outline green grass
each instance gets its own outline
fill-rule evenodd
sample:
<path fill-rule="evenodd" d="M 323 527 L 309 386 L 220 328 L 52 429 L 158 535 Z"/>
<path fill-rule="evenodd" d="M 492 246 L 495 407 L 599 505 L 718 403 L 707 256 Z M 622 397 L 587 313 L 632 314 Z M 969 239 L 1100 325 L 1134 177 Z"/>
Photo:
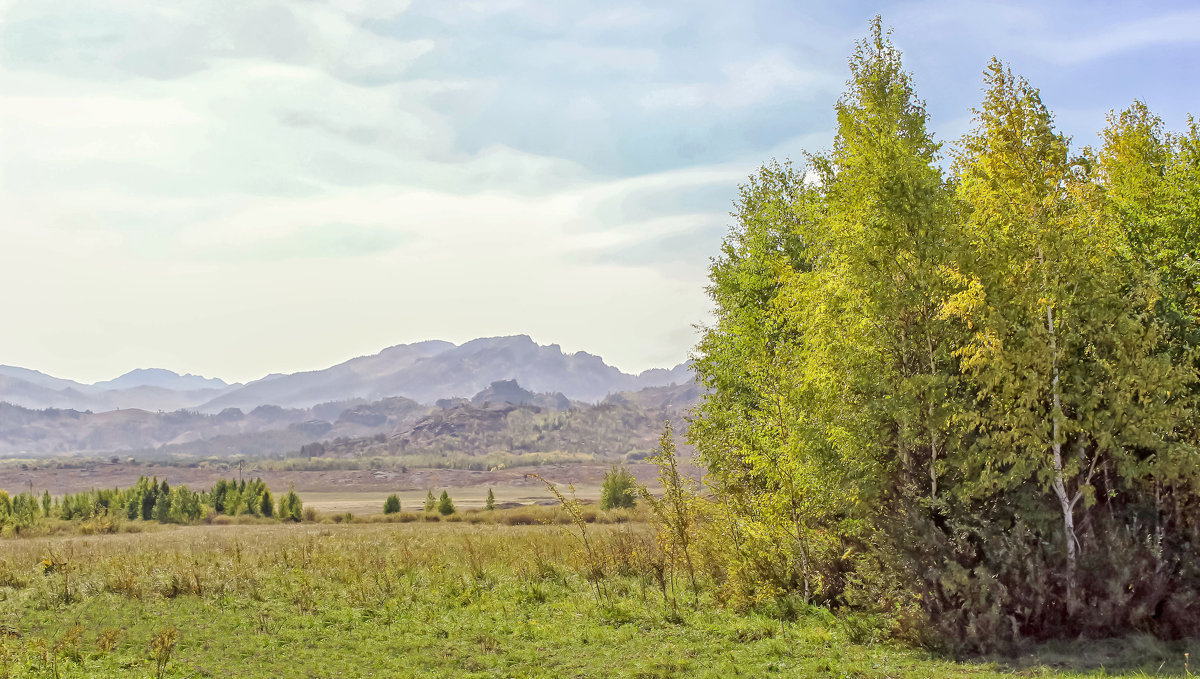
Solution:
<path fill-rule="evenodd" d="M 1093 667 L 1095 676 L 1183 676 L 1183 649 L 1143 639 L 1047 647 L 1031 658 L 958 662 L 886 643 L 868 641 L 870 634 L 819 609 L 802 608 L 791 621 L 782 621 L 769 610 L 741 613 L 716 605 L 706 588 L 698 608 L 668 606 L 655 582 L 608 561 L 601 598 L 581 576 L 571 538 L 555 527 L 418 523 L 191 526 L 128 534 L 4 540 L 0 544 L 0 677 L 156 676 L 149 642 L 155 633 L 172 626 L 179 635 L 165 668 L 166 677 L 912 677 L 1077 676 Z M 630 557 L 652 545 L 649 525 L 591 525 L 589 529 L 607 555 Z"/>

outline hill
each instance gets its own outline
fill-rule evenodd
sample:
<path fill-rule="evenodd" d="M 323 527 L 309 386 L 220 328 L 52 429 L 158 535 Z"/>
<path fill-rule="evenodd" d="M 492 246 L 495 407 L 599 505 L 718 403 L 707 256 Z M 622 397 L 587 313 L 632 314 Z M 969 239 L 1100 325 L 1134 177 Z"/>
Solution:
<path fill-rule="evenodd" d="M 558 345 L 541 346 L 525 335 L 476 339 L 459 345 L 437 340 L 390 347 L 374 355 L 355 358 L 324 369 L 287 374 L 273 374 L 246 384 L 228 384 L 221 380 L 159 369 L 137 369 L 114 379 L 89 385 L 50 376 L 27 368 L 0 366 L 0 401 L 31 409 L 62 409 L 99 412 L 133 408 L 149 411 L 187 410 L 215 414 L 230 407 L 248 411 L 263 405 L 305 410 L 325 403 L 366 402 L 399 396 L 430 405 L 441 399 L 469 398 L 497 381 L 515 380 L 535 394 L 560 394 L 563 399 L 595 403 L 614 393 L 691 382 L 691 366 L 685 363 L 670 369 L 650 369 L 637 375 L 627 374 L 586 352 L 564 353 Z"/>
<path fill-rule="evenodd" d="M 0 456 L 45 457 L 74 454 L 119 454 L 141 459 L 226 457 L 268 455 L 314 456 L 314 450 L 332 457 L 416 455 L 436 457 L 565 452 L 590 458 L 624 456 L 651 448 L 665 418 L 677 418 L 699 398 L 701 392 L 693 385 L 654 388 L 614 395 L 599 404 L 568 400 L 563 394 L 535 394 L 513 381 L 496 381 L 469 399 L 443 399 L 438 406 L 427 406 L 405 397 L 390 397 L 374 401 L 356 400 L 321 404 L 308 408 L 284 408 L 268 404 L 246 412 L 231 407 L 214 414 L 185 410 L 162 413 L 128 409 L 96 413 L 62 409 L 35 410 L 0 402 Z"/>

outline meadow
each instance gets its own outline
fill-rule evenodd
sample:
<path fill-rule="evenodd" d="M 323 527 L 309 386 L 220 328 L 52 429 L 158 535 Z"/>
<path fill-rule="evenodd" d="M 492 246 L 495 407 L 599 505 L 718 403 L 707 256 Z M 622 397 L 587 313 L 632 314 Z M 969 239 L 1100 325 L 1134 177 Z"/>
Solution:
<path fill-rule="evenodd" d="M 1021 657 L 955 660 L 887 642 L 867 617 L 840 616 L 793 599 L 776 599 L 741 610 L 722 601 L 712 573 L 700 575 L 698 598 L 664 575 L 654 526 L 639 509 L 604 513 L 585 507 L 587 549 L 582 548 L 580 528 L 555 508 L 526 507 L 488 512 L 462 512 L 446 520 L 413 513 L 293 524 L 237 517 L 224 525 L 161 526 L 148 522 L 128 522 L 116 534 L 82 535 L 83 523 L 65 527 L 66 533 L 0 540 L 0 677 L 673 677 L 795 676 L 810 677 L 1190 676 L 1184 647 L 1142 638 L 1035 647 Z"/>

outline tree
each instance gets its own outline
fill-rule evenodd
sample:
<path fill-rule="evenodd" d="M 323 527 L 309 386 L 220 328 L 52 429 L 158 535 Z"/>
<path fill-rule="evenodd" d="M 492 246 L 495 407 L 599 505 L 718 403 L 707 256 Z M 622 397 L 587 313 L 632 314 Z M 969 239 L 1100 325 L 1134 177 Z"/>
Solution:
<path fill-rule="evenodd" d="M 954 284 L 944 273 L 953 254 L 952 200 L 936 163 L 938 147 L 926 129 L 927 115 L 877 17 L 869 38 L 861 42 L 850 60 L 849 90 L 837 103 L 838 132 L 830 156 L 808 156 L 808 168 L 769 162 L 740 189 L 734 215 L 738 220 L 711 269 L 709 292 L 715 304 L 716 325 L 705 330 L 694 359 L 699 378 L 709 389 L 689 434 L 729 515 L 727 530 L 736 544 L 732 578 L 750 589 L 803 587 L 806 596 L 838 596 L 839 577 L 834 555 L 846 552 L 845 540 L 879 542 L 877 515 L 866 510 L 887 504 L 893 517 L 924 513 L 920 502 L 937 500 L 955 400 L 951 396 L 952 337 L 938 311 Z"/>
<path fill-rule="evenodd" d="M 431 489 L 427 491 L 427 496 L 424 502 L 424 512 L 432 512 L 437 505 L 437 503 Z"/>
<path fill-rule="evenodd" d="M 262 516 L 267 517 L 272 517 L 274 512 L 274 503 L 272 495 L 264 483 L 259 498 L 259 509 L 258 513 Z"/>
<path fill-rule="evenodd" d="M 714 495 L 715 547 L 727 557 L 726 594 L 748 603 L 786 591 L 915 620 L 975 650 L 1032 636 L 1130 628 L 1184 630 L 1200 622 L 1186 594 L 1200 585 L 1194 545 L 1200 544 L 1200 314 L 1200 130 L 1169 136 L 1142 104 L 1112 117 L 1102 150 L 1073 153 L 1035 89 L 994 60 L 985 73 L 987 92 L 973 130 L 959 145 L 949 179 L 939 169 L 939 147 L 927 130 L 927 115 L 878 19 L 850 61 L 849 89 L 837 102 L 838 126 L 832 153 L 806 157 L 804 166 L 768 162 L 739 189 L 733 226 L 711 268 L 708 292 L 716 308 L 692 359 L 700 382 L 708 389 L 688 430 Z M 1090 602 L 1087 621 L 1074 614 L 1084 600 Z"/>
<path fill-rule="evenodd" d="M 298 522 L 302 520 L 303 510 L 303 504 L 300 498 L 294 489 L 293 483 L 286 494 L 281 497 L 279 501 L 278 516 L 281 520 Z"/>
<path fill-rule="evenodd" d="M 1143 455 L 1166 448 L 1187 405 L 1180 398 L 1194 379 L 1190 366 L 1175 364 L 1163 349 L 1168 330 L 1149 312 L 1160 295 L 1144 266 L 1122 257 L 1127 237 L 1096 216 L 1101 199 L 1087 173 L 1090 163 L 1069 157 L 1067 139 L 1053 129 L 1052 118 L 1036 90 L 994 59 L 986 72 L 987 94 L 974 131 L 965 141 L 957 164 L 960 192 L 970 209 L 967 225 L 973 246 L 964 267 L 969 284 L 955 308 L 971 332 L 960 352 L 964 370 L 981 396 L 974 423 L 990 442 L 986 454 L 972 460 L 981 473 L 967 491 L 991 494 L 997 486 L 1013 488 L 1032 480 L 1055 498 L 1061 517 L 1062 570 L 1069 616 L 1077 605 L 1077 569 L 1082 542 L 1077 531 L 1078 519 L 1096 501 L 1094 479 L 1100 469 L 1124 478 L 1144 473 Z M 1150 392 L 1166 398 L 1145 399 Z"/>
<path fill-rule="evenodd" d="M 171 502 L 170 495 L 160 493 L 153 509 L 153 519 L 160 523 L 169 523 L 171 514 Z"/>
<path fill-rule="evenodd" d="M 38 509 L 38 504 L 34 496 L 23 491 L 12 498 L 12 507 L 11 522 L 16 532 L 19 533 L 23 530 L 32 526 L 36 520 Z"/>
<path fill-rule="evenodd" d="M 456 509 L 447 491 L 443 490 L 437 504 L 437 510 L 442 516 L 447 516 L 455 513 Z"/>
<path fill-rule="evenodd" d="M 600 508 L 605 511 L 620 508 L 632 508 L 636 503 L 637 482 L 634 476 L 627 468 L 614 465 L 605 475 L 601 486 Z"/>
<path fill-rule="evenodd" d="M 879 17 L 873 19 L 870 38 L 861 42 L 850 60 L 849 91 L 836 103 L 838 126 L 832 154 L 815 162 L 824 190 L 823 220 L 829 271 L 855 306 L 850 312 L 869 322 L 857 329 L 878 369 L 865 396 L 872 398 L 872 430 L 888 432 L 877 444 L 882 468 L 871 471 L 873 475 L 894 468 L 900 475 L 900 487 L 936 500 L 939 486 L 939 467 L 946 448 L 952 406 L 950 372 L 954 336 L 947 321 L 938 314 L 955 283 L 943 273 L 957 252 L 951 194 L 937 164 L 939 147 L 927 129 L 928 116 L 901 61 L 901 55 L 886 36 Z"/>
<path fill-rule="evenodd" d="M 51 515 L 52 500 L 48 490 L 45 490 L 41 499 L 42 513 L 43 517 L 50 517 Z"/>
<path fill-rule="evenodd" d="M 485 510 L 493 510 L 496 508 L 495 501 L 495 497 L 492 488 L 489 488 L 485 503 Z"/>
<path fill-rule="evenodd" d="M 13 505 L 12 500 L 8 492 L 4 490 L 0 490 L 0 530 L 6 524 L 13 514 Z"/>
<path fill-rule="evenodd" d="M 400 499 L 397 494 L 391 494 L 386 499 L 383 506 L 383 514 L 393 514 L 401 512 L 401 504 Z"/>

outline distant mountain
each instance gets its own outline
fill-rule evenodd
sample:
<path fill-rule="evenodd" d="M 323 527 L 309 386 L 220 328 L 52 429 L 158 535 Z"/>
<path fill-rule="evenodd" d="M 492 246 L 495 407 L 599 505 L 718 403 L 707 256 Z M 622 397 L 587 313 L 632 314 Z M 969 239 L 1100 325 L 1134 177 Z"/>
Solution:
<path fill-rule="evenodd" d="M 325 442 L 304 448 L 299 455 L 314 454 L 327 458 L 384 458 L 402 455 L 422 457 L 435 465 L 452 459 L 463 465 L 463 458 L 481 459 L 468 462 L 468 468 L 487 468 L 485 458 L 496 455 L 548 454 L 582 460 L 642 460 L 654 450 L 667 420 L 675 421 L 677 444 L 685 455 L 690 453 L 682 438 L 687 429 L 686 412 L 702 397 L 702 390 L 695 384 L 651 388 L 611 395 L 599 404 L 576 403 L 564 411 L 534 404 L 552 395 L 531 393 L 512 381 L 495 383 L 472 398 L 448 402 L 406 428 L 398 429 L 387 436 Z"/>
<path fill-rule="evenodd" d="M 190 408 L 214 398 L 227 389 L 201 389 L 189 391 L 180 391 L 158 387 L 142 386 L 125 389 L 94 391 L 85 385 L 58 390 L 46 387 L 14 377 L 0 374 L 0 401 L 33 409 L 55 408 L 98 412 L 134 408 L 156 411 L 171 411 L 183 408 Z"/>
<path fill-rule="evenodd" d="M 694 382 L 694 374 L 691 361 L 686 361 L 670 369 L 655 368 L 644 371 L 637 376 L 637 380 L 641 388 L 656 387 L 664 387 L 690 384 Z"/>
<path fill-rule="evenodd" d="M 66 409 L 33 410 L 0 402 L 0 455 L 43 457 L 74 454 L 120 454 L 140 458 L 191 457 L 297 454 L 311 456 L 318 449 L 338 458 L 406 454 L 479 456 L 492 452 L 519 454 L 536 452 L 605 457 L 624 456 L 651 448 L 666 419 L 682 420 L 681 414 L 698 400 L 702 391 L 695 385 L 660 387 L 611 395 L 598 405 L 569 401 L 561 394 L 533 393 L 514 381 L 496 381 L 470 399 L 445 400 L 442 406 L 427 406 L 399 396 L 368 402 L 325 403 L 305 410 L 264 404 L 246 412 L 230 407 L 214 415 L 185 410 L 153 413 L 137 408 L 90 413 Z"/>
<path fill-rule="evenodd" d="M 14 378 L 41 388 L 58 391 L 66 389 L 88 390 L 90 386 L 69 380 L 53 377 L 38 371 L 14 366 L 0 365 L 0 376 Z"/>
<path fill-rule="evenodd" d="M 402 396 L 430 405 L 440 399 L 468 398 L 498 381 L 515 380 L 534 393 L 560 393 L 570 400 L 596 402 L 613 393 L 650 387 L 689 383 L 692 379 L 690 365 L 684 363 L 670 370 L 650 370 L 634 377 L 606 364 L 600 357 L 584 352 L 565 354 L 558 345 L 540 346 L 526 335 L 477 339 L 458 346 L 445 342 L 429 342 L 391 347 L 373 356 L 357 358 L 324 370 L 278 376 L 244 385 L 199 406 L 202 411 L 213 412 L 229 406 L 244 407 L 265 403 L 302 409 L 322 402 Z"/>
<path fill-rule="evenodd" d="M 419 362 L 454 348 L 452 343 L 440 341 L 428 341 L 410 345 L 399 345 L 388 348 L 375 355 L 356 358 L 323 370 L 271 376 L 245 385 L 199 406 L 201 410 L 212 412 L 228 407 L 246 408 L 266 403 L 287 407 L 309 407 L 318 403 L 356 399 L 374 400 L 391 396 L 411 396 L 395 386 L 401 382 L 400 373 Z"/>
<path fill-rule="evenodd" d="M 554 411 L 561 411 L 570 409 L 572 405 L 571 401 L 560 392 L 549 394 L 535 394 L 521 387 L 516 380 L 501 380 L 493 383 L 470 399 L 469 404 L 479 407 L 518 405 L 530 405 Z"/>
<path fill-rule="evenodd" d="M 154 413 L 139 409 L 126 409 L 92 413 L 58 409 L 33 410 L 0 402 L 0 455 L 20 455 L 47 456 L 78 453 L 104 454 L 127 451 L 150 451 L 165 446 L 194 456 L 263 454 L 281 452 L 321 438 L 360 437 L 404 427 L 426 415 L 431 409 L 408 399 L 394 398 L 344 409 L 331 422 L 317 416 L 330 410 L 328 405 L 310 410 L 288 409 L 265 405 L 245 413 L 235 408 L 213 415 L 184 410 Z"/>
<path fill-rule="evenodd" d="M 45 385 L 49 382 L 40 379 L 34 382 L 6 374 L 0 374 L 0 402 L 20 404 L 30 408 L 73 408 L 83 410 L 92 410 L 97 402 L 87 394 L 74 387 L 59 389 Z M 81 388 L 87 388 L 82 385 L 77 385 Z"/>
<path fill-rule="evenodd" d="M 91 386 L 96 389 L 109 390 L 126 389 L 140 387 L 154 387 L 177 391 L 193 391 L 205 389 L 221 389 L 231 386 L 222 380 L 215 378 L 206 378 L 191 374 L 181 375 L 169 370 L 157 368 L 149 369 L 135 369 L 111 380 L 95 383 Z"/>
<path fill-rule="evenodd" d="M 630 376 L 588 352 L 564 353 L 558 345 L 539 346 L 527 335 L 476 339 L 458 346 L 439 340 L 390 347 L 374 355 L 356 358 L 325 369 L 289 374 L 274 374 L 246 384 L 229 385 L 218 379 L 178 374 L 166 369 L 137 369 L 111 380 L 86 385 L 23 368 L 0 366 L 0 401 L 33 409 L 52 408 L 99 412 L 132 408 L 153 411 L 195 410 L 214 414 L 231 407 L 249 411 L 263 404 L 292 409 L 307 409 L 324 403 L 369 402 L 391 397 L 405 397 L 425 404 L 470 397 L 498 382 L 515 380 L 532 394 L 554 395 L 558 407 L 576 400 L 595 404 L 610 394 L 647 388 L 692 383 L 691 364 L 685 363 L 670 369 L 654 369 Z"/>

